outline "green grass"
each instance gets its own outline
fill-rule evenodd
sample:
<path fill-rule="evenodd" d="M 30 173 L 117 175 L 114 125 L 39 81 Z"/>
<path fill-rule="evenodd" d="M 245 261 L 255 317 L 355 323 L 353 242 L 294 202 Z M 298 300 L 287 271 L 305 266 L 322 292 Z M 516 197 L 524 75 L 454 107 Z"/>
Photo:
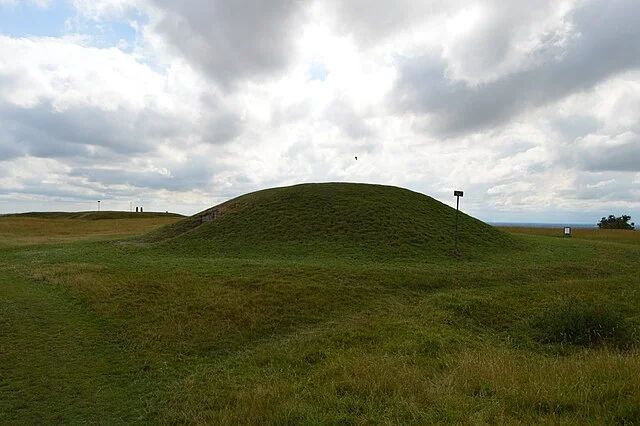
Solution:
<path fill-rule="evenodd" d="M 372 254 L 364 253 L 353 228 L 341 228 L 346 234 L 329 237 L 301 230 L 318 245 L 307 247 L 296 232 L 287 237 L 296 250 L 290 249 L 265 225 L 283 217 L 259 215 L 271 195 L 267 190 L 242 207 L 253 221 L 227 213 L 199 227 L 188 227 L 185 220 L 155 233 L 155 243 L 141 244 L 139 234 L 149 231 L 152 219 L 134 221 L 141 228 L 125 241 L 86 240 L 91 230 L 79 227 L 65 242 L 34 241 L 28 245 L 18 236 L 34 218 L 0 218 L 14 229 L 10 242 L 0 246 L 0 423 L 274 424 L 594 423 L 633 424 L 640 423 L 640 356 L 637 331 L 640 324 L 640 277 L 637 272 L 640 246 L 614 234 L 607 241 L 505 233 L 480 228 L 497 239 L 484 242 L 462 240 L 465 258 L 455 259 L 447 243 L 432 243 L 390 249 L 371 246 Z M 545 324 L 579 324 L 572 306 L 578 306 L 578 318 L 595 318 L 595 327 L 624 325 L 625 345 L 585 345 L 577 339 L 544 339 Z M 414 236 L 421 225 L 445 227 L 451 217 L 444 206 L 419 198 L 430 206 L 432 221 L 408 222 L 407 235 Z M 394 200 L 404 197 L 410 208 L 414 193 L 376 187 L 363 199 Z M 345 205 L 340 209 L 354 209 L 352 226 L 371 226 L 363 208 Z M 312 193 L 286 203 L 308 206 L 310 197 L 321 206 L 326 193 L 311 197 Z M 394 233 L 381 228 L 378 235 L 367 234 L 367 242 L 389 241 Z M 239 241 L 233 242 L 220 227 L 225 217 Z M 288 211 L 290 227 L 309 221 Z M 465 232 L 473 237 L 475 222 L 465 218 Z M 214 247 L 219 241 L 234 243 L 234 251 Z M 601 325 L 591 308 L 607 313 Z M 507 248 L 490 245 L 505 241 Z M 302 190 L 330 188 L 303 186 Z"/>
<path fill-rule="evenodd" d="M 122 211 L 88 211 L 84 212 L 34 212 L 10 214 L 6 214 L 0 217 L 11 218 L 26 218 L 49 219 L 69 219 L 90 221 L 97 220 L 130 219 L 168 218 L 183 218 L 184 216 L 175 213 L 149 212 L 142 212 L 138 213 Z"/>
<path fill-rule="evenodd" d="M 77 218 L 62 217 L 57 216 L 53 218 L 39 217 L 38 213 L 33 215 L 0 217 L 0 246 L 25 245 L 48 243 L 71 242 L 82 240 L 112 239 L 118 237 L 125 237 L 135 234 L 152 230 L 164 225 L 176 222 L 181 217 L 171 216 L 155 216 L 130 218 L 126 217 L 114 218 L 105 217 L 99 220 L 87 219 L 82 214 Z"/>
<path fill-rule="evenodd" d="M 104 321 L 87 312 L 83 304 L 58 289 L 4 271 L 0 278 L 2 297 L 0 304 L 0 334 L 3 338 L 0 347 L 0 424 L 128 423 L 144 417 L 145 395 L 151 394 L 150 383 L 141 361 L 122 349 L 123 344 Z"/>
<path fill-rule="evenodd" d="M 578 228 L 572 228 L 572 238 L 618 243 L 640 244 L 640 231 L 636 230 L 600 229 Z M 563 232 L 563 228 L 536 228 L 514 227 L 500 227 L 505 231 L 516 234 L 536 235 L 541 236 L 565 238 Z"/>
<path fill-rule="evenodd" d="M 554 306 L 550 307 L 541 317 L 538 324 L 540 339 L 543 343 L 557 343 L 593 347 L 603 345 L 618 349 L 626 349 L 635 343 L 634 331 L 625 318 L 611 306 L 601 303 L 589 302 L 571 297 Z"/>
<path fill-rule="evenodd" d="M 325 255 L 386 260 L 404 258 L 413 261 L 419 257 L 450 258 L 454 244 L 455 210 L 432 198 L 408 190 L 390 186 L 340 183 L 307 184 L 264 190 L 242 196 L 147 235 L 145 241 L 160 242 L 162 249 L 203 255 L 210 254 L 245 257 L 254 254 L 258 256 L 325 256 Z M 467 258 L 483 256 L 489 251 L 510 251 L 518 248 L 518 240 L 499 230 L 461 212 L 459 219 L 460 250 Z M 203 220 L 215 212 L 216 218 L 207 221 Z"/>

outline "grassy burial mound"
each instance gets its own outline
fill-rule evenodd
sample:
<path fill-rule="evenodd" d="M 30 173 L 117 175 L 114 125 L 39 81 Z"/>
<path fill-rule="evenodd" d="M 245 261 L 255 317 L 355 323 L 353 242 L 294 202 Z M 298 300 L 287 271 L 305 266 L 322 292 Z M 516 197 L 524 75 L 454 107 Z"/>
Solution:
<path fill-rule="evenodd" d="M 427 196 L 402 188 L 378 185 L 347 183 L 321 183 L 299 185 L 264 190 L 244 195 L 167 226 L 146 236 L 148 242 L 160 242 L 187 252 L 201 252 L 234 254 L 261 253 L 267 254 L 282 253 L 347 255 L 379 257 L 451 256 L 454 247 L 455 209 Z M 517 245 L 517 238 L 460 212 L 459 225 L 460 248 L 466 257 L 500 249 L 510 249 Z"/>

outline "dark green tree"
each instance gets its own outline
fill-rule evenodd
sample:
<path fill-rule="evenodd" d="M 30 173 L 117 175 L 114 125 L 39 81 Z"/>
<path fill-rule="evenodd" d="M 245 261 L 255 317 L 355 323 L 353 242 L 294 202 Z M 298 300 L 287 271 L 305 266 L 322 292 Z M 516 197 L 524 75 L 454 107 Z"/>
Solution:
<path fill-rule="evenodd" d="M 619 229 L 634 230 L 634 222 L 628 223 L 631 217 L 627 215 L 622 215 L 621 217 L 617 217 L 613 215 L 609 215 L 608 217 L 603 217 L 597 225 L 601 229 Z"/>

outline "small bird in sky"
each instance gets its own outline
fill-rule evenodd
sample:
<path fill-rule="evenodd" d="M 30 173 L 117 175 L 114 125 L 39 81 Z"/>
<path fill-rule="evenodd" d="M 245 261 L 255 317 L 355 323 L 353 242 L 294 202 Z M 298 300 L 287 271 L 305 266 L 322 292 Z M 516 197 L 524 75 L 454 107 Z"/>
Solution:
<path fill-rule="evenodd" d="M 356 155 L 355 158 L 356 162 L 358 158 Z"/>

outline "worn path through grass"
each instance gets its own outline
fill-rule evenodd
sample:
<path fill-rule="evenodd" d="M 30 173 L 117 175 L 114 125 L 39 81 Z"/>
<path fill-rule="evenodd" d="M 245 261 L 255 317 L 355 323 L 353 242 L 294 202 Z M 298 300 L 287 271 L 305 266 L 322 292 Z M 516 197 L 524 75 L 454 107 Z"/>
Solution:
<path fill-rule="evenodd" d="M 3 270 L 0 274 L 0 416 L 0 424 L 16 424 L 131 423 L 144 417 L 146 397 L 150 392 L 149 379 L 142 363 L 123 348 L 123 342 L 107 319 L 94 316 L 77 297 L 59 288 Z"/>

